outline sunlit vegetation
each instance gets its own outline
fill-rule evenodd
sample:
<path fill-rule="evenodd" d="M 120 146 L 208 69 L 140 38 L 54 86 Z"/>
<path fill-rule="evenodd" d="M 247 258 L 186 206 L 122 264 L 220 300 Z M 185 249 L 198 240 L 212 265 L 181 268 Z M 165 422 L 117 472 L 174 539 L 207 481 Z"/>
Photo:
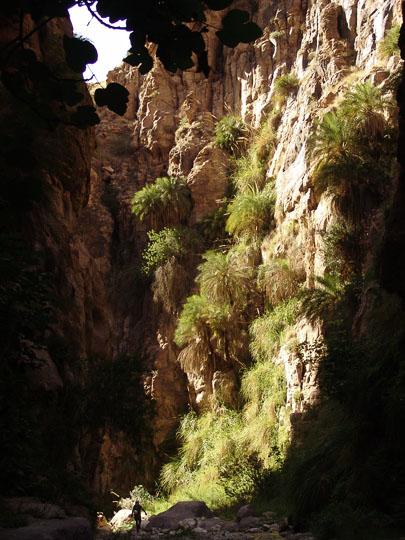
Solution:
<path fill-rule="evenodd" d="M 305 276 L 302 268 L 295 268 L 288 259 L 274 258 L 269 263 L 258 266 L 258 286 L 264 293 L 268 302 L 273 307 L 283 300 L 291 298 L 296 295 L 301 286 Z"/>
<path fill-rule="evenodd" d="M 321 276 L 308 276 L 304 269 L 305 260 L 295 254 L 297 223 L 293 223 L 288 237 L 293 245 L 287 244 L 287 229 L 282 238 L 272 233 L 276 198 L 274 182 L 265 176 L 276 143 L 271 118 L 256 132 L 251 131 L 249 144 L 244 155 L 233 159 L 232 182 L 234 191 L 217 212 L 221 244 L 206 252 L 197 270 L 194 293 L 185 302 L 177 324 L 175 340 L 181 351 L 179 361 L 183 369 L 198 373 L 202 360 L 214 371 L 221 365 L 231 366 L 236 374 L 239 391 L 234 403 L 225 402 L 215 391 L 202 412 L 190 412 L 183 419 L 178 432 L 180 451 L 162 470 L 160 486 L 171 503 L 187 498 L 202 498 L 214 508 L 228 507 L 256 497 L 280 502 L 298 527 L 313 527 L 321 539 L 334 538 L 355 540 L 351 530 L 340 523 L 348 515 L 360 527 L 365 527 L 378 494 L 379 475 L 387 473 L 389 459 L 371 418 L 376 414 L 381 420 L 398 418 L 399 409 L 393 405 L 403 384 L 403 377 L 398 377 L 400 336 L 391 347 L 361 339 L 355 343 L 352 335 L 353 323 L 366 283 L 366 259 L 367 213 L 384 201 L 392 179 L 391 165 L 395 155 L 392 99 L 380 89 L 367 82 L 356 85 L 347 92 L 337 109 L 326 114 L 314 127 L 308 155 L 314 162 L 313 184 L 319 198 L 325 190 L 333 196 L 338 220 L 321 235 L 325 273 Z M 288 351 L 306 363 L 317 365 L 322 400 L 307 411 L 311 434 L 298 436 L 299 444 L 289 446 L 290 412 L 286 407 L 286 387 L 284 367 L 280 359 Z M 323 338 L 312 343 L 299 343 L 297 337 L 298 323 L 303 317 L 323 330 Z M 395 389 L 379 396 L 381 411 L 374 410 L 372 385 L 381 386 L 380 376 Z M 386 314 L 390 301 L 377 299 L 375 318 L 393 320 L 397 304 Z M 267 253 L 272 253 L 276 242 L 280 244 L 281 257 L 262 260 L 260 248 L 267 234 Z M 278 91 L 283 99 L 297 88 L 298 81 L 286 78 Z M 356 433 L 374 446 L 363 467 L 361 457 L 366 451 Z M 391 438 L 389 446 L 398 457 L 400 445 Z M 297 404 L 303 399 L 302 389 L 296 389 L 293 398 Z M 366 490 L 368 476 L 374 492 L 370 495 Z M 391 437 L 393 429 L 382 427 L 381 432 Z M 394 370 L 382 375 L 391 360 Z M 224 241 L 224 216 L 228 238 Z M 364 393 L 361 388 L 365 381 L 369 389 Z M 393 479 L 390 485 L 394 492 L 396 484 Z"/>
<path fill-rule="evenodd" d="M 216 123 L 214 131 L 214 144 L 219 147 L 227 151 L 231 154 L 237 154 L 240 149 L 245 145 L 247 132 L 246 126 L 240 117 L 233 115 L 229 115 L 224 117 Z"/>
<path fill-rule="evenodd" d="M 332 194 L 344 214 L 351 219 L 356 220 L 362 219 L 365 213 L 375 207 L 381 202 L 389 187 L 392 174 L 392 164 L 395 158 L 395 137 L 390 117 L 393 107 L 392 100 L 383 94 L 383 91 L 368 82 L 356 84 L 347 94 L 338 109 L 325 114 L 321 122 L 316 124 L 309 142 L 309 155 L 316 161 L 313 177 L 315 189 L 320 193 L 326 190 Z"/>
<path fill-rule="evenodd" d="M 273 180 L 266 179 L 266 170 L 276 142 L 270 116 L 257 131 L 252 131 L 246 153 L 234 161 L 232 180 L 234 192 L 228 194 L 228 202 L 208 216 L 200 230 L 208 230 L 211 243 L 213 239 L 212 231 L 216 229 L 222 242 L 226 238 L 226 245 L 206 252 L 198 268 L 195 283 L 199 289 L 184 302 L 175 333 L 175 343 L 183 348 L 178 358 L 184 370 L 199 371 L 201 360 L 210 363 L 214 370 L 216 365 L 232 365 L 238 374 L 240 390 L 236 404 L 223 402 L 220 394 L 213 395 L 210 407 L 199 415 L 190 412 L 183 420 L 179 430 L 180 449 L 178 455 L 163 468 L 160 484 L 172 502 L 186 498 L 202 498 L 214 508 L 224 507 L 245 500 L 256 492 L 264 472 L 280 469 L 288 444 L 288 414 L 285 408 L 285 385 L 283 369 L 273 358 L 279 348 L 293 337 L 293 327 L 298 314 L 297 308 L 298 300 L 293 300 L 300 279 L 292 269 L 284 293 L 268 301 L 266 288 L 271 287 L 271 276 L 263 272 L 258 280 L 258 266 L 261 262 L 260 247 L 262 239 L 273 227 L 276 194 Z M 248 131 L 233 117 L 227 118 L 217 125 L 216 144 L 237 155 Z M 264 300 L 269 306 L 263 316 Z"/>
<path fill-rule="evenodd" d="M 270 160 L 277 144 L 277 140 L 272 121 L 274 113 L 270 113 L 268 117 L 263 122 L 260 128 L 253 136 L 249 150 L 249 154 L 255 156 L 253 157 L 261 163 L 266 163 Z"/>
<path fill-rule="evenodd" d="M 373 146 L 376 138 L 377 146 L 383 137 L 389 135 L 388 129 L 389 127 L 388 116 L 395 106 L 392 98 L 385 95 L 381 89 L 373 85 L 369 80 L 365 82 L 357 84 L 349 91 L 345 95 L 342 105 L 342 109 L 351 126 L 356 128 L 356 135 L 364 136 L 368 144 Z"/>
<path fill-rule="evenodd" d="M 277 470 L 281 465 L 288 441 L 288 421 L 285 417 L 284 427 L 280 427 L 280 416 L 284 416 L 285 406 L 285 383 L 281 367 L 268 362 L 257 365 L 246 372 L 242 379 L 242 394 L 245 398 L 245 403 L 241 410 L 232 410 L 223 406 L 198 416 L 193 411 L 183 418 L 178 434 L 181 445 L 180 453 L 163 468 L 160 480 L 162 488 L 170 493 L 170 498 L 173 502 L 185 497 L 203 499 L 214 508 L 226 507 L 245 500 L 257 490 L 261 477 L 266 470 Z"/>
<path fill-rule="evenodd" d="M 299 307 L 299 302 L 296 298 L 280 302 L 274 309 L 267 310 L 262 316 L 255 319 L 252 323 L 249 330 L 251 339 L 250 344 L 250 349 L 253 357 L 258 361 L 265 361 L 271 358 L 280 346 L 285 343 L 286 338 L 292 337 L 287 333 L 295 323 L 297 319 Z"/>
<path fill-rule="evenodd" d="M 186 255 L 191 252 L 198 251 L 201 245 L 201 240 L 192 229 L 185 227 L 178 227 L 176 228 L 165 228 L 158 232 L 152 230 L 147 232 L 149 241 L 142 255 L 142 272 L 147 275 L 151 275 L 158 267 L 163 265 L 168 260 L 173 257 L 179 261 Z"/>
<path fill-rule="evenodd" d="M 229 214 L 226 225 L 226 230 L 231 234 L 237 237 L 245 236 L 253 240 L 264 235 L 270 228 L 273 220 L 275 203 L 275 195 L 273 187 L 270 183 L 262 191 L 251 189 L 245 193 L 238 193 L 228 207 Z"/>
<path fill-rule="evenodd" d="M 132 200 L 132 211 L 140 221 L 147 221 L 151 229 L 159 230 L 165 227 L 173 226 L 184 223 L 187 219 L 191 211 L 193 204 L 190 191 L 184 179 L 177 177 L 160 177 L 152 184 L 146 186 L 135 194 Z"/>
<path fill-rule="evenodd" d="M 298 88 L 299 81 L 295 73 L 291 73 L 286 74 L 282 75 L 278 78 L 276 80 L 274 84 L 274 90 L 276 95 L 282 97 L 286 97 Z"/>
<path fill-rule="evenodd" d="M 241 308 L 246 304 L 249 294 L 254 286 L 252 283 L 253 274 L 251 268 L 242 264 L 233 251 L 226 253 L 211 251 L 207 251 L 203 257 L 206 261 L 198 267 L 199 273 L 196 280 L 200 287 L 201 294 L 205 296 L 215 303 L 220 304 L 226 303 L 235 308 Z"/>
<path fill-rule="evenodd" d="M 207 352 L 221 354 L 225 361 L 235 360 L 238 349 L 238 340 L 234 339 L 235 329 L 239 328 L 240 334 L 249 309 L 249 304 L 256 291 L 252 268 L 247 265 L 231 251 L 227 253 L 209 251 L 202 257 L 206 260 L 198 268 L 199 272 L 196 279 L 200 289 L 200 294 L 191 296 L 187 300 L 180 315 L 175 334 L 175 342 L 180 346 L 200 342 Z"/>
<path fill-rule="evenodd" d="M 274 31 L 269 34 L 269 37 L 274 39 L 278 39 L 284 36 L 285 35 L 285 31 L 283 30 L 276 30 L 278 31 Z"/>
<path fill-rule="evenodd" d="M 262 190 L 266 182 L 264 163 L 256 159 L 254 155 L 249 154 L 241 157 L 235 162 L 235 171 L 233 175 L 233 180 L 236 190 L 240 193 L 244 194 L 252 190 Z"/>
<path fill-rule="evenodd" d="M 394 25 L 391 29 L 387 30 L 384 37 L 380 43 L 378 48 L 380 53 L 383 58 L 389 58 L 394 55 L 399 55 L 400 53 L 399 44 L 398 44 L 400 32 L 400 25 Z"/>

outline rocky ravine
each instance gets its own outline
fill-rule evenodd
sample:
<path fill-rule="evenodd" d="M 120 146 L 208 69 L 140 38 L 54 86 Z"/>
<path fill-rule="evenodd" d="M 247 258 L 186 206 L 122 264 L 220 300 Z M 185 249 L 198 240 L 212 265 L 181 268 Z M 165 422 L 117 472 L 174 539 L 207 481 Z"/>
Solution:
<path fill-rule="evenodd" d="M 300 263 L 308 283 L 312 275 L 322 275 L 321 234 L 336 218 L 331 201 L 327 196 L 316 197 L 310 182 L 311 166 L 306 157 L 307 142 L 314 119 L 331 109 L 350 86 L 370 78 L 375 84 L 383 84 L 400 69 L 399 58 L 383 60 L 378 52 L 378 44 L 387 29 L 400 20 L 399 2 L 392 0 L 383 2 L 350 0 L 310 2 L 291 0 L 283 2 L 261 0 L 257 5 L 255 19 L 265 32 L 254 45 L 240 45 L 234 51 L 219 45 L 210 33 L 210 65 L 214 67 L 208 79 L 193 71 L 169 75 L 157 64 L 147 76 L 140 76 L 134 69 L 122 66 L 110 73 L 108 78 L 125 84 L 132 93 L 127 114 L 121 120 L 107 113 L 97 130 L 98 149 L 94 160 L 90 203 L 86 210 L 88 216 L 96 216 L 101 226 L 88 231 L 87 240 L 106 282 L 114 275 L 122 275 L 139 265 L 140 253 L 146 241 L 145 226 L 136 222 L 130 212 L 130 201 L 136 191 L 159 176 L 168 174 L 185 176 L 195 202 L 189 224 L 198 223 L 207 211 L 216 207 L 226 188 L 228 159 L 224 151 L 212 145 L 213 130 L 216 121 L 231 111 L 241 115 L 252 128 L 257 128 L 272 110 L 279 108 L 276 149 L 266 174 L 275 178 L 277 193 L 276 231 L 262 245 L 263 263 L 274 257 L 294 256 Z M 154 446 L 159 455 L 161 446 L 175 427 L 188 402 L 198 409 L 203 408 L 215 394 L 233 386 L 233 372 L 205 370 L 203 357 L 198 367 L 183 372 L 178 361 L 179 350 L 173 341 L 176 318 L 192 286 L 192 276 L 172 276 L 166 286 L 172 293 L 162 297 L 157 289 L 143 293 L 133 284 L 124 292 L 125 302 L 119 302 L 119 295 L 111 302 L 115 353 L 128 354 L 140 349 L 146 354 L 149 373 L 145 375 L 144 387 L 157 405 L 157 418 L 153 428 Z M 282 348 L 278 357 L 285 367 L 288 389 L 288 402 L 294 421 L 305 407 L 316 399 L 316 372 L 310 361 L 302 362 L 286 348 Z M 114 454 L 116 463 L 122 450 L 107 437 L 101 450 L 104 462 L 98 486 L 102 489 L 113 482 L 108 456 Z M 277 103 L 275 85 L 276 78 L 294 71 L 299 84 L 280 107 Z M 315 341 L 321 330 L 302 319 L 296 325 L 297 341 Z M 114 201 L 109 217 L 100 201 L 107 188 Z M 122 150 L 119 159 L 113 149 L 122 143 L 123 134 L 130 136 L 130 146 Z M 298 391 L 303 398 L 298 402 L 292 397 Z M 127 295 L 138 299 L 135 304 Z M 139 482 L 144 473 L 139 472 Z"/>
<path fill-rule="evenodd" d="M 228 155 L 211 143 L 215 122 L 231 111 L 241 115 L 254 130 L 278 106 L 275 101 L 275 82 L 280 75 L 295 72 L 299 84 L 278 110 L 277 145 L 266 175 L 275 177 L 277 192 L 276 232 L 262 243 L 262 261 L 294 253 L 307 277 L 322 273 L 323 265 L 319 251 L 320 233 L 336 218 L 328 197 L 316 198 L 309 181 L 311 166 L 306 157 L 307 140 L 314 118 L 329 110 L 351 84 L 369 78 L 380 85 L 400 69 L 397 56 L 385 61 L 378 55 L 378 44 L 387 29 L 400 20 L 399 1 L 351 0 L 307 2 L 303 0 L 260 0 L 253 16 L 265 33 L 254 45 L 239 45 L 234 51 L 221 46 L 209 32 L 209 62 L 213 69 L 208 78 L 194 71 L 170 74 L 157 65 L 145 77 L 129 67 L 119 67 L 109 77 L 126 85 L 132 93 L 128 111 L 123 119 L 106 113 L 96 131 L 97 147 L 90 175 L 89 170 L 95 142 L 93 129 L 86 132 L 60 126 L 55 135 L 34 129 L 33 147 L 47 195 L 46 205 L 38 203 L 20 219 L 20 228 L 32 248 L 43 253 L 42 269 L 52 275 L 59 302 L 52 331 L 71 348 L 76 359 L 96 356 L 109 358 L 141 352 L 146 359 L 141 383 L 156 405 L 147 457 L 132 446 L 121 432 L 106 424 L 84 433 L 72 452 L 69 468 L 86 472 L 90 484 L 97 492 L 130 488 L 137 482 L 152 486 L 167 444 L 189 404 L 201 410 L 215 393 L 232 392 L 235 373 L 229 369 L 209 369 L 203 356 L 198 365 L 184 371 L 179 361 L 180 349 L 172 342 L 177 316 L 193 285 L 193 274 L 171 272 L 165 284 L 170 296 L 154 285 L 146 292 L 135 278 L 147 232 L 130 213 L 130 202 L 135 192 L 159 176 L 168 174 L 186 176 L 195 204 L 188 224 L 198 223 L 206 212 L 216 206 L 227 185 Z M 68 360 L 59 363 L 49 350 L 43 349 L 41 367 L 32 373 L 31 381 L 36 400 L 32 412 L 40 423 L 42 411 L 57 401 L 76 375 Z M 310 362 L 301 362 L 287 349 L 281 349 L 279 356 L 287 376 L 289 406 L 295 414 L 316 398 L 316 373 Z M 49 55 L 48 40 L 70 29 L 53 20 L 39 36 L 34 34 L 29 44 L 45 61 Z M 1 119 L 15 135 L 27 129 L 17 111 L 5 98 L 1 108 Z M 295 325 L 298 341 L 315 340 L 320 331 L 301 320 Z M 5 43 L 11 37 L 8 25 L 0 34 Z M 303 395 L 299 403 L 292 398 L 297 390 Z M 19 163 L 5 172 L 12 177 Z M 129 460 L 135 467 L 127 468 Z"/>

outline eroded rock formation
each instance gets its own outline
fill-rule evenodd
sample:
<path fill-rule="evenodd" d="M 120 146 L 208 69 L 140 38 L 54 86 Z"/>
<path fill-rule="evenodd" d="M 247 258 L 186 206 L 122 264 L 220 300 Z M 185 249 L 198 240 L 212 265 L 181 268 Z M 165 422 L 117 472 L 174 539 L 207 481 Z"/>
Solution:
<path fill-rule="evenodd" d="M 124 119 L 118 120 L 108 116 L 97 130 L 100 153 L 108 136 L 131 132 L 130 148 L 120 162 L 112 163 L 107 156 L 98 156 L 95 163 L 98 186 L 103 182 L 114 188 L 118 207 L 114 217 L 119 236 L 122 269 L 139 262 L 139 254 L 145 243 L 145 229 L 130 216 L 130 200 L 136 190 L 165 174 L 185 176 L 195 204 L 188 224 L 198 223 L 206 213 L 216 207 L 223 196 L 227 183 L 228 158 L 225 152 L 212 144 L 215 122 L 231 111 L 241 115 L 247 124 L 257 128 L 273 109 L 279 116 L 276 134 L 277 142 L 273 158 L 268 167 L 267 176 L 275 178 L 277 195 L 276 230 L 262 243 L 263 262 L 276 257 L 295 258 L 308 282 L 313 275 L 321 275 L 324 270 L 321 249 L 323 231 L 337 220 L 331 198 L 315 195 L 310 179 L 313 165 L 307 159 L 307 145 L 314 119 L 332 109 L 353 84 L 370 79 L 376 84 L 383 84 L 400 68 L 398 58 L 392 57 L 388 63 L 378 54 L 378 45 L 385 33 L 400 17 L 398 2 L 306 2 L 291 0 L 284 2 L 259 2 L 254 17 L 265 33 L 254 45 L 240 45 L 234 51 L 219 45 L 209 32 L 211 73 L 208 78 L 194 71 L 169 75 L 158 63 L 147 76 L 140 76 L 133 68 L 121 67 L 109 74 L 110 79 L 125 83 L 131 92 L 131 102 Z M 116 306 L 114 314 L 117 350 L 128 353 L 140 346 L 145 351 L 152 374 L 144 384 L 157 403 L 158 417 L 154 427 L 155 444 L 159 446 L 176 424 L 187 403 L 186 380 L 192 405 L 202 409 L 219 388 L 232 396 L 234 371 L 223 367 L 216 371 L 209 369 L 203 355 L 195 362 L 179 363 L 179 350 L 173 342 L 175 322 L 185 298 L 192 292 L 192 279 L 181 274 L 181 268 L 166 268 L 168 274 L 156 277 L 164 286 L 169 303 L 157 293 L 160 284 L 153 285 L 154 295 L 147 293 L 140 308 L 136 310 Z M 293 412 L 299 412 L 317 398 L 316 372 L 312 363 L 295 357 L 286 346 L 279 352 L 279 360 L 285 367 L 288 389 L 288 403 Z M 320 327 L 310 325 L 303 319 L 296 324 L 297 341 L 314 342 L 320 335 Z M 281 76 L 289 73 L 296 75 L 296 86 L 279 102 L 275 82 Z M 111 269 L 104 264 L 106 276 Z M 105 246 L 112 241 L 106 236 Z M 143 293 L 127 291 L 129 295 Z"/>
<path fill-rule="evenodd" d="M 78 357 L 110 357 L 142 355 L 145 363 L 140 377 L 145 395 L 155 403 L 155 415 L 147 426 L 151 434 L 146 457 L 124 435 L 107 424 L 83 435 L 80 451 L 76 447 L 73 467 L 85 467 L 94 490 L 104 492 L 112 488 L 129 489 L 135 483 L 153 484 L 161 460 L 168 455 L 181 415 L 191 406 L 202 411 L 217 394 L 231 404 L 235 396 L 236 369 L 223 362 L 213 367 L 196 343 L 191 360 L 183 363 L 179 348 L 174 342 L 175 322 L 187 297 L 195 291 L 196 258 L 185 267 L 171 261 L 157 271 L 149 288 L 139 277 L 141 253 L 147 241 L 145 224 L 136 221 L 130 210 L 133 193 L 166 174 L 186 177 L 194 202 L 188 225 L 198 224 L 206 213 L 219 205 L 228 184 L 229 154 L 212 144 L 215 123 L 230 112 L 240 115 L 253 131 L 273 112 L 276 146 L 266 171 L 267 178 L 274 177 L 277 195 L 274 231 L 261 244 L 261 263 L 288 256 L 309 285 L 313 275 L 321 275 L 325 269 L 321 253 L 322 233 L 338 219 L 330 196 L 316 194 L 310 181 L 314 166 L 307 158 L 308 140 L 314 120 L 333 108 L 352 85 L 370 78 L 377 86 L 390 82 L 401 67 L 395 55 L 387 62 L 378 54 L 378 45 L 388 28 L 400 20 L 399 1 L 349 0 L 308 2 L 304 0 L 259 0 L 254 16 L 264 35 L 252 45 L 240 45 L 234 51 L 219 44 L 212 30 L 207 35 L 211 73 L 207 78 L 194 70 L 171 75 L 157 63 L 145 77 L 126 65 L 111 72 L 108 78 L 126 85 L 130 92 L 128 111 L 122 119 L 105 112 L 96 131 L 97 147 L 89 174 L 94 145 L 94 131 L 82 132 L 63 126 L 54 134 L 41 133 L 34 144 L 47 192 L 47 203 L 36 205 L 23 224 L 31 245 L 44 254 L 43 269 L 54 276 L 54 285 L 64 306 L 57 313 L 54 332 L 70 344 Z M 298 357 L 287 345 L 279 350 L 277 359 L 285 368 L 287 383 L 287 401 L 292 413 L 299 413 L 317 397 L 317 373 L 310 359 Z M 50 351 L 43 351 L 42 375 L 31 379 L 46 392 L 56 395 L 74 375 L 67 362 L 57 366 Z M 322 329 L 301 318 L 294 327 L 298 342 L 315 342 Z M 277 94 L 277 78 L 292 73 L 296 82 L 284 96 Z M 13 125 L 15 118 L 3 101 L 1 119 Z M 53 23 L 48 26 L 49 34 L 58 33 Z M 32 42 L 37 53 L 42 54 L 41 44 Z M 128 461 L 137 464 L 128 473 Z"/>

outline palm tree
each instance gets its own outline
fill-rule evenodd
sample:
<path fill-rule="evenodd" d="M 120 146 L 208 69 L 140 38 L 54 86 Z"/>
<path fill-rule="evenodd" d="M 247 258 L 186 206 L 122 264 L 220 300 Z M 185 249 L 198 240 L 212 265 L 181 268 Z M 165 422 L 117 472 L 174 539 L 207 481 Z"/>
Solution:
<path fill-rule="evenodd" d="M 261 191 L 254 189 L 250 189 L 245 193 L 238 193 L 228 207 L 229 215 L 226 225 L 226 230 L 230 233 L 236 236 L 244 235 L 253 240 L 263 235 L 270 227 L 274 216 L 275 200 L 275 193 L 273 188 L 270 184 Z"/>
<path fill-rule="evenodd" d="M 145 187 L 134 195 L 132 201 L 132 211 L 142 222 L 148 218 L 151 228 L 159 230 L 166 226 L 172 226 L 186 222 L 193 205 L 190 191 L 184 179 L 179 177 L 170 177 L 158 177 L 153 184 Z"/>
<path fill-rule="evenodd" d="M 384 96 L 382 89 L 375 86 L 369 81 L 355 85 L 353 89 L 346 93 L 342 106 L 342 110 L 344 114 L 349 120 L 350 124 L 355 131 L 365 137 L 369 144 L 382 139 L 387 130 L 388 123 L 386 117 L 388 112 L 393 109 L 394 105 L 392 99 Z"/>
<path fill-rule="evenodd" d="M 318 276 L 315 277 L 316 287 L 303 291 L 302 296 L 302 313 L 312 322 L 319 320 L 326 322 L 331 316 L 334 311 L 343 298 L 345 293 L 345 284 L 341 282 L 338 275 L 334 274 L 326 274 L 322 277 Z"/>
<path fill-rule="evenodd" d="M 353 146 L 353 133 L 347 117 L 341 109 L 326 113 L 320 123 L 315 124 L 315 129 L 309 140 L 308 152 L 310 156 L 318 159 L 318 167 L 320 163 L 333 163 L 342 157 L 350 154 Z"/>
<path fill-rule="evenodd" d="M 191 352 L 194 357 L 197 353 L 200 355 L 208 356 L 214 364 L 214 371 L 216 368 L 217 351 L 222 354 L 227 362 L 231 357 L 230 345 L 228 336 L 232 334 L 235 330 L 235 323 L 232 318 L 232 310 L 231 306 L 225 303 L 219 304 L 213 302 L 203 294 L 191 296 L 187 299 L 179 318 L 175 332 L 174 341 L 179 346 L 183 346 L 188 345 L 188 352 L 185 348 L 179 356 L 180 361 L 191 368 L 194 360 L 189 358 Z"/>
<path fill-rule="evenodd" d="M 241 265 L 240 260 L 232 250 L 225 254 L 219 251 L 207 251 L 203 257 L 206 261 L 198 266 L 199 274 L 196 280 L 200 287 L 201 294 L 217 305 L 228 305 L 233 309 L 238 309 L 245 306 L 249 295 L 252 291 L 254 287 L 253 273 L 252 268 L 246 265 Z"/>
<path fill-rule="evenodd" d="M 206 297 L 198 295 L 193 295 L 187 298 L 180 316 L 178 322 L 175 332 L 174 340 L 177 345 L 181 347 L 199 338 L 205 341 L 209 341 L 210 335 L 209 326 L 207 322 L 207 314 L 209 302 Z"/>

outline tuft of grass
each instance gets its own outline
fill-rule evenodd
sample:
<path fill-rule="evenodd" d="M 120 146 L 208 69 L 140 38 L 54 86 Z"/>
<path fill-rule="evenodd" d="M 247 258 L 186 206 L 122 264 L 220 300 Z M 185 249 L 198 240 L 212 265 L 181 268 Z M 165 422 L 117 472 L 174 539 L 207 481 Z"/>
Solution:
<path fill-rule="evenodd" d="M 238 152 L 245 142 L 247 130 L 245 124 L 241 118 L 235 115 L 229 115 L 224 117 L 216 123 L 214 130 L 214 144 L 234 155 Z"/>
<path fill-rule="evenodd" d="M 391 29 L 387 30 L 384 37 L 379 44 L 378 49 L 382 57 L 387 59 L 394 55 L 400 55 L 400 51 L 398 42 L 400 34 L 400 25 L 394 25 Z"/>
<path fill-rule="evenodd" d="M 287 335 L 287 330 L 294 325 L 299 313 L 299 301 L 295 298 L 280 302 L 274 309 L 266 311 L 262 316 L 255 319 L 250 326 L 249 330 L 250 338 L 250 350 L 253 357 L 257 362 L 264 361 L 272 357 L 276 350 L 283 342 L 284 337 Z"/>
<path fill-rule="evenodd" d="M 276 31 L 272 31 L 269 35 L 269 37 L 274 39 L 278 39 L 284 36 L 285 35 L 285 31 L 283 30 L 280 30 Z"/>
<path fill-rule="evenodd" d="M 228 207 L 229 216 L 226 225 L 226 230 L 231 234 L 237 237 L 245 236 L 252 240 L 262 237 L 270 228 L 273 222 L 276 196 L 272 184 L 268 184 L 263 190 L 251 189 L 244 193 L 238 193 Z"/>
<path fill-rule="evenodd" d="M 258 271 L 258 286 L 265 293 L 267 298 L 272 306 L 276 305 L 281 301 L 293 297 L 298 291 L 305 277 L 305 273 L 293 267 L 289 260 L 286 259 L 276 258 L 265 264 L 259 266 Z"/>
<path fill-rule="evenodd" d="M 183 177 L 158 177 L 153 184 L 146 186 L 135 194 L 132 200 L 132 211 L 141 222 L 148 220 L 152 229 L 158 230 L 166 226 L 171 226 L 184 223 L 187 219 L 192 208 L 193 204 L 191 193 Z"/>
<path fill-rule="evenodd" d="M 274 90 L 276 94 L 281 97 L 286 97 L 297 89 L 299 84 L 299 81 L 296 75 L 292 72 L 287 74 L 282 75 L 275 81 L 274 86 Z"/>

